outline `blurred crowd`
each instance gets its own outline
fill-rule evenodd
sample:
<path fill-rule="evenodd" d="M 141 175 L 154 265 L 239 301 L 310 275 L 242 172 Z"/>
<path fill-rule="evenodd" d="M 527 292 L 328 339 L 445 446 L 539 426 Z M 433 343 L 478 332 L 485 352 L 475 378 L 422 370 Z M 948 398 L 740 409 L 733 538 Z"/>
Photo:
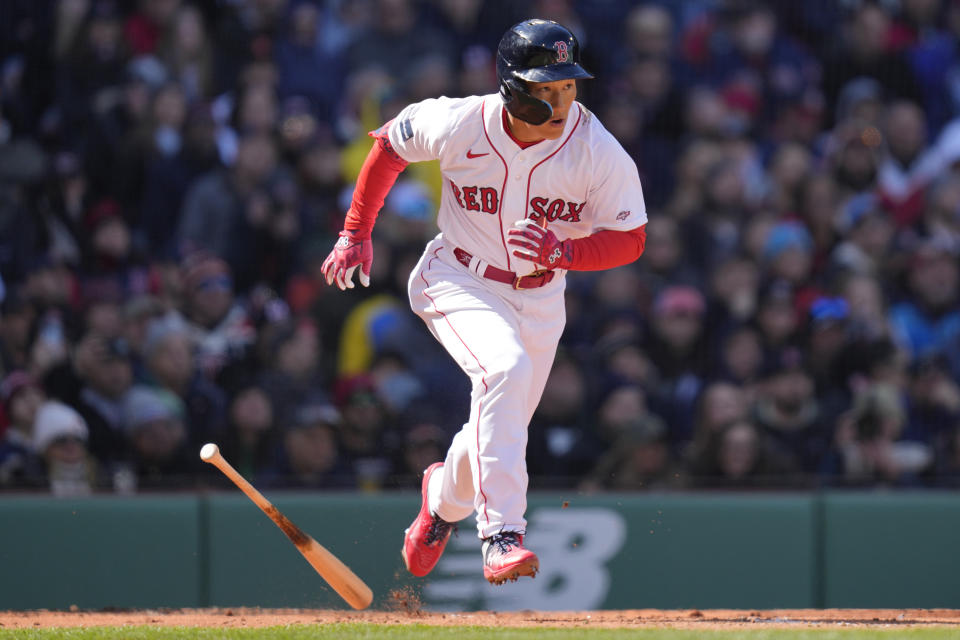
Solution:
<path fill-rule="evenodd" d="M 320 282 L 319 267 L 336 238 L 373 130 L 413 100 L 496 92 L 495 46 L 507 26 L 532 16 L 556 19 L 577 33 L 594 80 L 580 84 L 580 99 L 622 143 L 639 167 L 650 218 L 646 253 L 637 263 L 605 272 L 568 274 L 568 324 L 544 397 L 530 427 L 528 458 L 532 487 L 626 490 L 702 487 L 956 486 L 960 468 L 960 0 L 205 0 L 4 0 L 0 16 L 0 490 L 40 489 L 61 495 L 209 486 L 219 474 L 199 461 L 199 447 L 210 440 L 257 486 L 376 490 L 415 486 L 417 473 L 442 456 L 470 406 L 468 382 L 406 306 L 406 279 L 426 240 L 436 234 L 435 213 L 442 185 L 436 163 L 411 165 L 399 178 L 375 227 L 372 287 L 343 293 Z"/>

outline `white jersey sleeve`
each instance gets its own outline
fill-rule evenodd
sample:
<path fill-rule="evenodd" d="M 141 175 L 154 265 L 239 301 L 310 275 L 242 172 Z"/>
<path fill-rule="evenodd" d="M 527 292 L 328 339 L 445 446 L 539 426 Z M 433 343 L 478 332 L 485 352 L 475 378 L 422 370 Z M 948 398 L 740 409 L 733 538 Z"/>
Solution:
<path fill-rule="evenodd" d="M 612 135 L 598 124 L 595 138 L 594 173 L 587 200 L 591 209 L 592 231 L 605 230 L 616 230 L 627 231 L 647 224 L 647 214 L 639 175 L 635 162 Z"/>
<path fill-rule="evenodd" d="M 452 132 L 464 115 L 467 102 L 463 99 L 455 99 L 442 97 L 408 105 L 390 123 L 388 133 L 391 145 L 401 158 L 410 163 L 434 160 L 439 159 Z"/>

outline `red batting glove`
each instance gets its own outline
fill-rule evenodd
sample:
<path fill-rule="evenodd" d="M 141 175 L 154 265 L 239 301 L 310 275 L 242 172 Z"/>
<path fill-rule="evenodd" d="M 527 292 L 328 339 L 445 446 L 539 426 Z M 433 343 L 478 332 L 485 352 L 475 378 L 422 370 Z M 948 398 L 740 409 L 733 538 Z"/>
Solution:
<path fill-rule="evenodd" d="M 358 279 L 363 286 L 368 287 L 370 282 L 369 276 L 372 263 L 372 242 L 370 238 L 357 238 L 354 231 L 343 230 L 339 234 L 339 238 L 331 252 L 322 265 L 321 270 L 329 286 L 335 282 L 340 289 L 354 288 L 353 275 L 359 265 L 361 268 Z"/>
<path fill-rule="evenodd" d="M 562 268 L 568 268 L 572 262 L 572 244 L 567 241 L 560 241 L 552 231 L 541 226 L 535 221 L 528 218 L 516 222 L 513 228 L 508 231 L 508 244 L 518 247 L 512 251 L 514 256 L 532 261 L 549 269 Z"/>

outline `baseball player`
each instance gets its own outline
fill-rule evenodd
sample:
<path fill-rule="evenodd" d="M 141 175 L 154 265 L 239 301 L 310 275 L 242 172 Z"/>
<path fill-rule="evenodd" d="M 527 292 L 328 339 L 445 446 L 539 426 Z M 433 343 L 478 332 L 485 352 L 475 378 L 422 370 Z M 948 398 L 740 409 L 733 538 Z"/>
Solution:
<path fill-rule="evenodd" d="M 438 159 L 445 182 L 438 217 L 439 234 L 431 241 L 408 279 L 410 305 L 472 381 L 470 417 L 453 439 L 445 460 L 427 467 L 422 480 L 422 509 L 405 533 L 402 554 L 409 572 L 424 577 L 438 563 L 455 523 L 475 513 L 486 579 L 494 584 L 536 574 L 540 564 L 535 554 L 524 547 L 527 476 L 525 457 L 528 424 L 542 394 L 565 322 L 564 293 L 566 271 L 607 269 L 635 261 L 644 250 L 646 214 L 638 171 L 630 157 L 590 111 L 576 101 L 578 80 L 592 77 L 579 63 L 579 42 L 569 30 L 553 21 L 531 19 L 512 26 L 499 41 L 497 60 L 500 94 L 427 100 L 411 105 L 371 135 L 377 140 L 363 166 L 340 237 L 322 267 L 327 283 L 352 289 L 354 273 L 368 287 L 371 264 L 371 229 L 387 193 L 407 163 Z"/>

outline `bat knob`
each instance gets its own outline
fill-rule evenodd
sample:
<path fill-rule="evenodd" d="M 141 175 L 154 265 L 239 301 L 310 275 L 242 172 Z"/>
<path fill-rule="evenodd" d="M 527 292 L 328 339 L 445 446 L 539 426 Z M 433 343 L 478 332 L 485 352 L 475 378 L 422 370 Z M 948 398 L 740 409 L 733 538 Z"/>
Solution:
<path fill-rule="evenodd" d="M 213 443 L 207 443 L 201 448 L 200 453 L 200 458 L 204 461 L 208 462 L 212 460 L 219 452 L 218 446 Z"/>

